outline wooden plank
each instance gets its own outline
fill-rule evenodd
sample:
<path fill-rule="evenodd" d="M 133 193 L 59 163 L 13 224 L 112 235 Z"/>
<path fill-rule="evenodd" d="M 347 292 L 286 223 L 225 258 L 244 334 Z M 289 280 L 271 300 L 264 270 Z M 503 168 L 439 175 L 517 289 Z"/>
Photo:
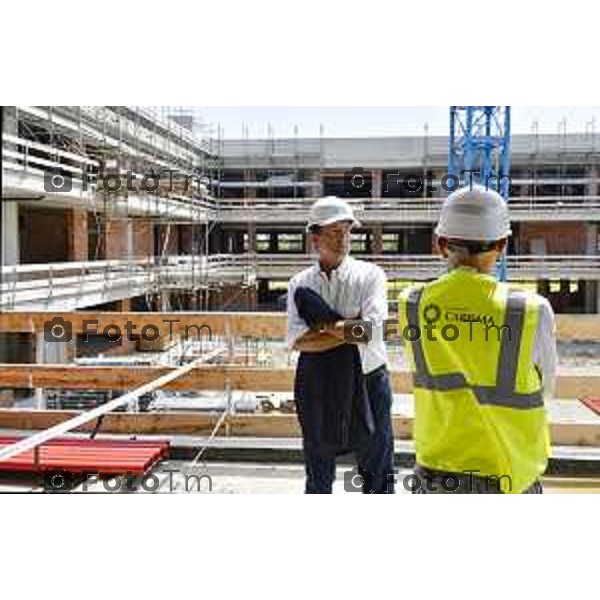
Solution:
<path fill-rule="evenodd" d="M 80 367 L 65 365 L 8 365 L 0 365 L 0 387 L 33 388 L 128 390 L 138 387 L 172 371 L 171 367 L 126 366 Z M 294 369 L 269 369 L 246 367 L 213 365 L 197 368 L 164 386 L 167 390 L 224 390 L 227 382 L 234 390 L 253 391 L 291 391 L 293 387 Z"/>
<path fill-rule="evenodd" d="M 127 366 L 101 366 L 45 365 L 0 364 L 0 388 L 32 388 L 130 390 L 160 377 L 171 371 L 173 367 Z M 205 365 L 197 367 L 188 374 L 167 384 L 163 389 L 172 390 L 224 390 L 227 383 L 235 390 L 254 391 L 291 392 L 293 388 L 294 368 L 282 368 L 278 369 L 238 366 Z M 577 370 L 574 374 L 560 373 L 557 378 L 555 396 L 559 398 L 574 399 L 586 396 L 600 396 L 600 369 Z M 409 371 L 391 371 L 392 386 L 395 393 L 412 393 L 412 377 Z"/>
<path fill-rule="evenodd" d="M 552 444 L 564 446 L 583 446 L 600 447 L 600 425 L 592 424 L 556 423 L 551 423 L 550 427 Z"/>
<path fill-rule="evenodd" d="M 219 418 L 218 414 L 206 414 L 194 412 L 162 412 L 160 413 L 111 413 L 106 415 L 99 431 L 103 433 L 125 434 L 196 435 L 209 435 Z M 219 434 L 220 436 L 285 438 L 301 436 L 296 414 L 259 414 L 257 415 L 233 415 L 228 417 Z M 27 409 L 0 409 L 0 428 L 26 430 L 43 430 L 81 414 L 77 411 L 39 411 Z M 567 446 L 600 447 L 600 424 L 553 423 L 550 427 L 553 445 Z M 393 426 L 396 439 L 412 439 L 413 418 L 401 416 L 393 416 Z M 91 421 L 77 431 L 92 431 L 97 423 Z"/>
<path fill-rule="evenodd" d="M 286 333 L 286 315 L 282 313 L 257 313 L 243 312 L 233 313 L 205 312 L 163 312 L 159 313 L 143 312 L 75 312 L 56 313 L 36 312 L 5 312 L 0 314 L 0 332 L 26 332 L 43 331 L 44 324 L 56 317 L 60 317 L 72 323 L 73 333 L 84 333 L 84 321 L 88 322 L 87 329 L 94 328 L 101 333 L 108 325 L 116 325 L 125 336 L 127 320 L 137 327 L 133 330 L 133 335 L 139 335 L 143 326 L 153 325 L 158 328 L 163 335 L 175 334 L 184 335 L 187 327 L 192 327 L 188 331 L 190 336 L 196 335 L 197 329 L 205 325 L 211 328 L 214 335 L 232 334 L 238 336 L 277 338 L 284 338 Z M 600 315 L 557 315 L 557 335 L 559 340 L 600 341 Z"/>
<path fill-rule="evenodd" d="M 165 313 L 138 312 L 116 313 L 89 312 L 63 313 L 26 312 L 5 312 L 0 314 L 0 332 L 43 332 L 45 324 L 57 318 L 61 318 L 71 324 L 73 334 L 97 332 L 101 334 L 110 326 L 119 328 L 122 336 L 127 336 L 127 322 L 131 323 L 131 335 L 140 335 L 144 327 L 155 327 L 164 335 L 178 336 L 187 334 L 193 340 L 199 335 L 207 339 L 208 333 L 207 326 L 211 329 L 212 335 L 224 335 L 247 336 L 257 338 L 284 338 L 286 333 L 286 316 L 281 313 L 249 313 L 187 312 Z M 108 332 L 113 336 L 116 330 L 112 329 Z"/>
<path fill-rule="evenodd" d="M 557 339 L 565 341 L 595 341 L 600 342 L 600 315 L 565 315 L 556 315 Z"/>

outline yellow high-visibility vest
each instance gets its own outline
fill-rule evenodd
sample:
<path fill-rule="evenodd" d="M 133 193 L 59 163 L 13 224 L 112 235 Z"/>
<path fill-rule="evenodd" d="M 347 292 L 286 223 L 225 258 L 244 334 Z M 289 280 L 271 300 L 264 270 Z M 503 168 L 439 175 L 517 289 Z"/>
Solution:
<path fill-rule="evenodd" d="M 550 451 L 549 430 L 544 406 L 541 376 L 532 359 L 533 345 L 539 315 L 540 295 L 514 290 L 492 277 L 468 268 L 457 268 L 433 282 L 404 290 L 399 298 L 399 321 L 408 359 L 413 371 L 415 406 L 414 435 L 417 464 L 430 469 L 495 478 L 504 493 L 521 493 L 545 472 Z"/>

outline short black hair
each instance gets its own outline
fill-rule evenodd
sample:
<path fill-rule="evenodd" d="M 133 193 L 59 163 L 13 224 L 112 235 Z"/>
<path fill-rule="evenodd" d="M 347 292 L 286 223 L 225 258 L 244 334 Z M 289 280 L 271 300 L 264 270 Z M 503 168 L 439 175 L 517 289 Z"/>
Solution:
<path fill-rule="evenodd" d="M 485 253 L 495 249 L 498 244 L 501 240 L 487 241 L 479 241 L 455 239 L 448 239 L 448 248 L 451 250 L 455 250 L 466 249 L 471 254 L 476 254 Z"/>
<path fill-rule="evenodd" d="M 309 227 L 309 233 L 314 234 L 318 234 L 320 233 L 322 228 L 320 225 L 314 224 Z"/>

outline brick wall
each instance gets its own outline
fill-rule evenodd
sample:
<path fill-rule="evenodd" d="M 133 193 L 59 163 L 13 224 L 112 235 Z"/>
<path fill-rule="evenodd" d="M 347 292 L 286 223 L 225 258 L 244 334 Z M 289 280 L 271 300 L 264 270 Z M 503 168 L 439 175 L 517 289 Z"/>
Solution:
<path fill-rule="evenodd" d="M 125 220 L 106 218 L 104 222 L 103 234 L 104 240 L 104 257 L 108 260 L 113 259 L 126 258 L 127 254 L 127 225 Z"/>
<path fill-rule="evenodd" d="M 68 261 L 88 261 L 88 216 L 86 211 L 81 209 L 72 209 L 67 211 L 68 247 Z"/>
<path fill-rule="evenodd" d="M 543 240 L 545 244 L 546 254 L 578 254 L 582 255 L 586 254 L 586 235 L 585 224 L 571 223 L 562 222 L 553 224 L 521 224 L 519 236 L 519 248 L 520 254 L 527 254 L 540 253 L 535 251 L 536 243 L 531 240 Z"/>
<path fill-rule="evenodd" d="M 133 224 L 133 254 L 135 258 L 142 258 L 154 255 L 153 254 L 153 241 L 151 224 L 147 221 L 142 219 L 134 219 Z"/>

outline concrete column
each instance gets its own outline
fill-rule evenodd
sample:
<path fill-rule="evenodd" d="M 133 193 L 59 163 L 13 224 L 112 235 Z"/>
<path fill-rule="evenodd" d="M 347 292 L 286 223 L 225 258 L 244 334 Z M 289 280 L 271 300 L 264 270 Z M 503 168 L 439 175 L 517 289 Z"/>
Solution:
<path fill-rule="evenodd" d="M 303 245 L 304 253 L 307 254 L 311 254 L 313 251 L 311 236 L 307 231 L 303 235 Z"/>
<path fill-rule="evenodd" d="M 383 252 L 383 229 L 382 225 L 377 225 L 372 228 L 371 233 L 371 253 L 375 255 L 381 255 Z"/>
<path fill-rule="evenodd" d="M 256 227 L 255 223 L 248 223 L 248 253 L 256 253 L 257 244 Z"/>
<path fill-rule="evenodd" d="M 600 312 L 600 286 L 597 281 L 585 281 L 585 313 L 596 313 Z M 586 255 L 590 256 L 594 256 L 598 254 L 598 225 L 594 223 L 590 223 L 586 225 Z"/>
<path fill-rule="evenodd" d="M 14 265 L 20 263 L 19 232 L 19 225 L 18 218 L 19 210 L 17 202 L 12 201 L 10 202 L 1 202 L 0 207 L 2 220 L 1 221 L 2 230 L 1 233 L 2 246 L 0 249 L 0 263 L 4 265 Z M 14 136 L 18 136 L 18 128 L 17 111 L 16 107 L 4 107 L 2 113 L 2 132 Z M 14 146 L 10 144 L 6 147 L 11 150 L 17 150 Z"/>
<path fill-rule="evenodd" d="M 256 253 L 256 223 L 250 220 L 248 222 L 248 252 L 252 253 Z M 244 188 L 244 196 L 245 204 L 254 204 L 256 199 L 256 188 L 252 187 Z M 253 171 L 247 168 L 244 172 L 244 182 L 253 182 L 256 178 Z"/>
<path fill-rule="evenodd" d="M 13 106 L 4 106 L 2 113 L 3 116 L 2 121 L 2 131 L 10 135 L 17 136 L 18 134 L 18 121 L 17 108 Z"/>
<path fill-rule="evenodd" d="M 244 198 L 251 202 L 256 199 L 256 187 L 248 187 L 244 189 Z M 247 168 L 244 172 L 244 182 L 255 182 L 255 177 L 253 171 Z"/>
<path fill-rule="evenodd" d="M 441 183 L 443 177 L 447 175 L 448 168 L 439 168 L 435 170 L 433 179 L 434 181 L 438 180 L 439 181 L 432 186 L 437 188 L 437 192 L 431 195 L 433 197 L 441 198 L 445 199 L 449 193 L 442 187 Z"/>
<path fill-rule="evenodd" d="M 2 246 L 1 250 L 2 256 L 1 260 L 3 265 L 15 265 L 20 263 L 19 234 L 19 210 L 17 202 L 1 202 L 2 218 Z"/>
<path fill-rule="evenodd" d="M 593 197 L 598 195 L 598 186 L 597 179 L 599 174 L 598 171 L 598 167 L 595 165 L 591 165 L 588 169 L 587 176 L 591 181 L 588 182 L 586 186 L 586 196 L 591 196 Z M 589 200 L 593 202 L 593 199 Z"/>
<path fill-rule="evenodd" d="M 305 197 L 307 198 L 316 199 L 321 196 L 321 185 L 312 187 L 305 188 Z M 315 182 L 321 183 L 321 178 L 319 170 L 315 170 L 307 173 L 305 177 L 306 181 Z"/>
<path fill-rule="evenodd" d="M 382 185 L 383 171 L 380 169 L 373 169 L 372 172 L 372 183 L 373 185 L 372 198 L 377 199 L 381 198 L 382 194 Z"/>

